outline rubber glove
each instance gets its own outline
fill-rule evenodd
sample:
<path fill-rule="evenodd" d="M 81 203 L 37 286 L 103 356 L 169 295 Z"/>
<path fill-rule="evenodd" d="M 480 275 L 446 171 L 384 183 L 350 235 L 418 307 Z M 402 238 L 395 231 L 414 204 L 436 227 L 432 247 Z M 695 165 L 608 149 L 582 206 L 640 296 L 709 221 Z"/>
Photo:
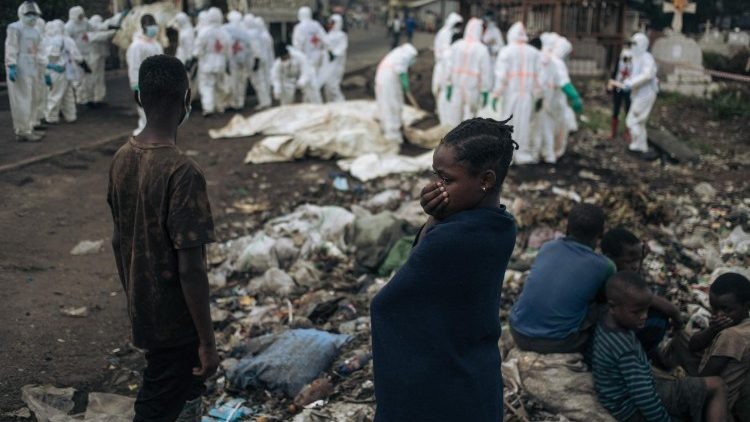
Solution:
<path fill-rule="evenodd" d="M 16 65 L 9 65 L 8 68 L 8 78 L 11 82 L 15 82 L 16 81 L 17 73 L 17 69 Z"/>
<path fill-rule="evenodd" d="M 89 66 L 85 61 L 82 61 L 78 63 L 80 67 L 84 70 L 84 72 L 88 74 L 92 72 L 90 67 Z"/>
<path fill-rule="evenodd" d="M 452 92 L 453 88 L 452 85 L 448 85 L 446 88 L 446 98 L 449 102 L 451 100 L 452 96 Z"/>
<path fill-rule="evenodd" d="M 498 97 L 493 97 L 492 102 L 492 107 L 493 111 L 497 111 L 497 106 L 499 99 Z"/>
<path fill-rule="evenodd" d="M 44 77 L 45 83 L 47 87 L 51 87 L 52 85 L 52 80 L 50 75 L 46 73 L 45 73 Z"/>
<path fill-rule="evenodd" d="M 482 99 L 482 107 L 486 107 L 488 103 L 489 93 L 488 91 L 485 91 L 481 93 Z"/>
<path fill-rule="evenodd" d="M 47 69 L 52 70 L 58 73 L 60 73 L 64 72 L 65 68 L 65 67 L 61 65 L 51 63 L 47 65 Z"/>
<path fill-rule="evenodd" d="M 139 86 L 140 85 L 136 84 L 131 87 L 133 91 L 137 91 L 139 90 Z"/>
<path fill-rule="evenodd" d="M 568 83 L 562 87 L 562 90 L 566 95 L 571 102 L 574 111 L 579 114 L 582 112 L 583 108 L 580 96 L 579 95 L 575 88 L 571 83 Z"/>
<path fill-rule="evenodd" d="M 535 104 L 535 112 L 538 112 L 543 106 L 543 99 L 541 98 L 537 100 Z"/>
<path fill-rule="evenodd" d="M 332 63 L 335 60 L 336 56 L 331 52 L 327 53 L 329 54 L 329 58 Z"/>
<path fill-rule="evenodd" d="M 399 74 L 401 85 L 404 91 L 409 91 L 409 78 L 408 74 L 404 72 Z"/>
<path fill-rule="evenodd" d="M 252 71 L 255 72 L 258 70 L 260 61 L 258 60 L 260 59 L 256 58 L 253 65 Z"/>

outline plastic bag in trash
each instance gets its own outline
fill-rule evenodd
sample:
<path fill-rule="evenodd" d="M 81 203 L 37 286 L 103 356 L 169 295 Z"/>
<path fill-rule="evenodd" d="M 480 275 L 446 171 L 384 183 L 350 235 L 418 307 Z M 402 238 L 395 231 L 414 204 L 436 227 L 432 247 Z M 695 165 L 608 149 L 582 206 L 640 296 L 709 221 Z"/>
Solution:
<path fill-rule="evenodd" d="M 295 397 L 303 387 L 317 378 L 319 374 L 327 369 L 336 358 L 341 347 L 351 338 L 347 335 L 333 334 L 323 331 L 312 329 L 295 329 L 283 333 L 269 346 L 256 356 L 245 356 L 228 374 L 228 380 L 236 387 L 246 389 L 250 387 L 265 388 L 272 390 L 281 391 L 289 397 Z"/>
<path fill-rule="evenodd" d="M 24 402 L 33 413 L 39 422 L 47 422 L 53 420 L 68 420 L 67 415 L 74 407 L 73 397 L 76 391 L 74 388 L 58 388 L 51 385 L 26 385 L 21 388 L 21 397 Z"/>
<path fill-rule="evenodd" d="M 134 398 L 114 394 L 91 392 L 88 396 L 88 405 L 85 414 L 84 421 L 99 422 L 128 422 L 133 420 L 134 416 Z"/>
<path fill-rule="evenodd" d="M 408 224 L 398 219 L 389 211 L 385 211 L 378 214 L 359 218 L 355 222 L 352 243 L 357 248 L 356 255 L 357 264 L 369 269 L 377 269 L 392 247 L 397 241 L 407 234 L 408 228 Z"/>
<path fill-rule="evenodd" d="M 392 246 L 378 270 L 378 275 L 382 277 L 388 276 L 394 271 L 399 269 L 407 260 L 412 249 L 412 246 L 415 240 L 416 236 L 412 235 L 405 236 L 400 239 Z"/>

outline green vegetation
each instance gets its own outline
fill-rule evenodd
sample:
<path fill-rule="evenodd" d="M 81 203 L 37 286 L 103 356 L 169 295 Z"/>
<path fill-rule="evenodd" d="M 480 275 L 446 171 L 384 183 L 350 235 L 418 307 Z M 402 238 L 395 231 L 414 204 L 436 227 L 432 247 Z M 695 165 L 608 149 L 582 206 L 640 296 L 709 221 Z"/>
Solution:
<path fill-rule="evenodd" d="M 584 111 L 584 114 L 588 120 L 587 123 L 581 120 L 580 124 L 583 129 L 587 129 L 594 133 L 598 131 L 610 131 L 611 116 L 611 112 L 609 109 L 601 107 L 590 107 Z"/>
<path fill-rule="evenodd" d="M 660 92 L 656 103 L 672 107 L 684 107 L 700 109 L 706 109 L 712 118 L 722 120 L 737 117 L 750 118 L 750 92 L 744 90 L 727 88 L 715 93 L 711 99 L 705 99 L 690 97 L 675 93 Z"/>

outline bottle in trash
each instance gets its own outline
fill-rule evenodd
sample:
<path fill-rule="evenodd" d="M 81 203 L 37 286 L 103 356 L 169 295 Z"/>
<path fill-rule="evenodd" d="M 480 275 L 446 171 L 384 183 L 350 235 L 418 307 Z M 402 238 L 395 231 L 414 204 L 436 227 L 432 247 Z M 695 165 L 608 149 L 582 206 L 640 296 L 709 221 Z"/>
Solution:
<path fill-rule="evenodd" d="M 358 351 L 354 356 L 348 359 L 342 364 L 337 367 L 336 372 L 342 376 L 346 376 L 351 374 L 363 368 L 372 358 L 372 353 L 368 351 Z"/>

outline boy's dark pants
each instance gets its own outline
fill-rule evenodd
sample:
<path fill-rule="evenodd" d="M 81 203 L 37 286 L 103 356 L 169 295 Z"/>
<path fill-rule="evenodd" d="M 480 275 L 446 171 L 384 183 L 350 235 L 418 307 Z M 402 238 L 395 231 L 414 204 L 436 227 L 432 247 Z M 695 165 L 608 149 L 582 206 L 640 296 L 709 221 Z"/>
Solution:
<path fill-rule="evenodd" d="M 193 376 L 192 369 L 201 366 L 198 351 L 198 343 L 193 343 L 188 345 L 171 348 L 148 350 L 145 355 L 147 365 L 143 372 L 143 384 L 138 393 L 135 404 L 135 422 L 158 421 L 174 421 L 180 414 L 186 402 L 201 396 L 206 389 L 202 379 Z"/>

